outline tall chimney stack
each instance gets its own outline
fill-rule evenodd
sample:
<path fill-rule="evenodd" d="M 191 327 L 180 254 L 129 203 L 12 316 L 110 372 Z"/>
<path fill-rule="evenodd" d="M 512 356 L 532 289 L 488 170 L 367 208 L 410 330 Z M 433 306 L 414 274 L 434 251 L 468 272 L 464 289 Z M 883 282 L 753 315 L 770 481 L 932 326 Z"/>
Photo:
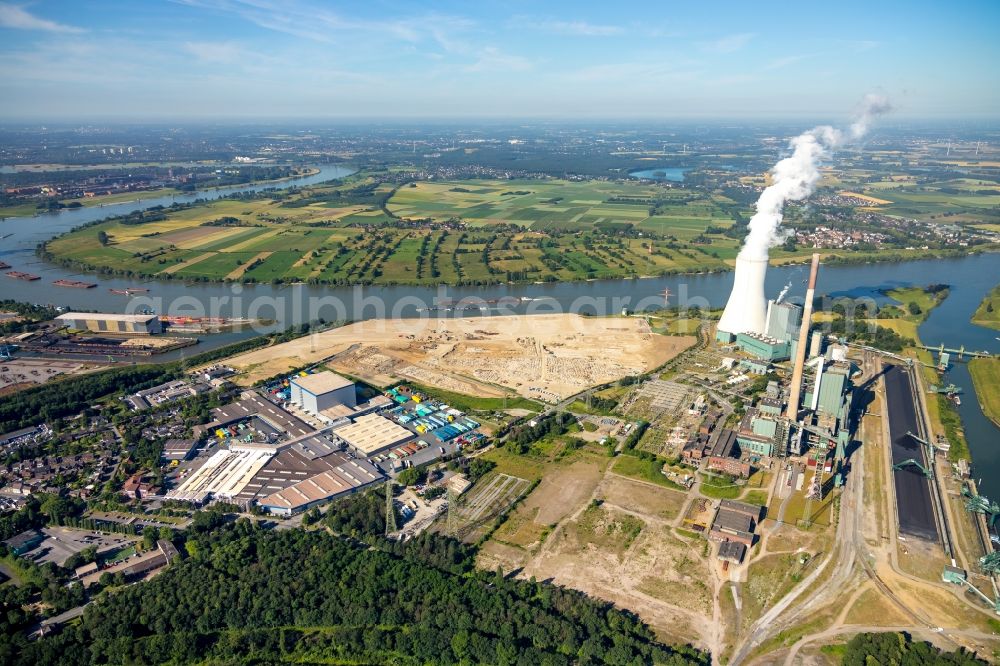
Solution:
<path fill-rule="evenodd" d="M 810 274 L 805 300 L 801 325 L 796 350 L 796 355 L 791 382 L 791 388 L 786 417 L 797 421 L 803 373 L 813 306 L 814 295 L 820 260 L 820 253 L 813 253 Z"/>

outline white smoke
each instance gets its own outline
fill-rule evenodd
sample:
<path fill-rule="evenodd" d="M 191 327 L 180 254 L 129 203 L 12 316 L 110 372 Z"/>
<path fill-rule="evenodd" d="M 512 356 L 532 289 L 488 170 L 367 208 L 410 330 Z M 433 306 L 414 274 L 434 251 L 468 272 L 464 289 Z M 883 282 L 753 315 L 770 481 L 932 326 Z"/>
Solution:
<path fill-rule="evenodd" d="M 774 302 L 778 303 L 782 302 L 783 299 L 792 286 L 792 282 L 790 280 L 783 288 L 776 298 Z"/>
<path fill-rule="evenodd" d="M 761 194 L 756 204 L 756 212 L 748 224 L 748 233 L 739 257 L 756 260 L 767 260 L 770 248 L 785 241 L 780 226 L 783 216 L 783 208 L 786 202 L 801 200 L 811 195 L 820 179 L 819 163 L 830 156 L 832 151 L 845 144 L 858 141 L 866 134 L 871 123 L 875 118 L 890 110 L 891 106 L 885 97 L 869 94 L 864 99 L 856 119 L 846 132 L 829 126 L 818 126 L 790 140 L 791 155 L 779 161 L 771 170 L 772 182 Z"/>

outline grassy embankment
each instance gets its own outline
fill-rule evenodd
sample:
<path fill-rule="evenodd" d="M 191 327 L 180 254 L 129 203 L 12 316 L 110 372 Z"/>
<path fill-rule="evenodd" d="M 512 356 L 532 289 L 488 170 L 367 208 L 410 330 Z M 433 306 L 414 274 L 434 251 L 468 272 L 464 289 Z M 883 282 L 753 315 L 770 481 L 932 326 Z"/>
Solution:
<path fill-rule="evenodd" d="M 1000 330 L 1000 284 L 989 292 L 980 304 L 971 319 L 972 323 L 981 326 Z"/>
<path fill-rule="evenodd" d="M 537 413 L 542 411 L 543 407 L 540 403 L 529 399 L 514 395 L 506 399 L 473 396 L 431 387 L 408 381 L 404 383 L 413 390 L 433 397 L 446 403 L 451 407 L 466 412 L 488 412 L 501 411 L 505 409 L 522 409 Z"/>
<path fill-rule="evenodd" d="M 993 423 L 1000 427 L 1000 358 L 979 358 L 969 361 L 969 370 L 973 380 L 977 397 L 984 413 Z"/>

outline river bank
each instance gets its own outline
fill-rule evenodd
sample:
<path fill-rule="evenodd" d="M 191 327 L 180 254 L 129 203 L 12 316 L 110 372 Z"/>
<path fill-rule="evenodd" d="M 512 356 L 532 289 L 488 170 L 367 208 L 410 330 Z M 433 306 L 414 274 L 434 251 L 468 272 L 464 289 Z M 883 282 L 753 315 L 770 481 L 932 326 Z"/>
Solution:
<path fill-rule="evenodd" d="M 78 208 L 100 208 L 130 203 L 139 203 L 150 200 L 170 196 L 182 196 L 188 193 L 172 187 L 165 187 L 149 190 L 142 190 L 92 197 L 69 198 L 60 200 L 63 207 L 54 211 L 39 210 L 36 202 L 29 202 L 0 208 L 0 222 L 11 218 L 24 217 L 38 217 L 65 210 L 72 210 Z M 219 190 L 237 188 L 249 188 L 257 186 L 268 186 L 314 176 L 322 171 L 316 167 L 307 167 L 305 173 L 264 180 L 253 180 L 233 185 L 212 186 L 200 188 L 197 192 L 210 193 Z"/>
<path fill-rule="evenodd" d="M 984 415 L 1000 430 L 1000 358 L 978 358 L 970 361 L 968 366 L 973 382 L 975 393 L 981 405 Z"/>

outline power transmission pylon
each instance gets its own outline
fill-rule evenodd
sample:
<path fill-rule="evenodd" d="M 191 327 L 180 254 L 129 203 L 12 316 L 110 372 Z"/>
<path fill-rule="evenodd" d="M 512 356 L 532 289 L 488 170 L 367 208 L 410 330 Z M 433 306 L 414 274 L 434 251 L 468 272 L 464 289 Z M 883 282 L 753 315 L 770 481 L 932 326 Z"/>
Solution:
<path fill-rule="evenodd" d="M 392 479 L 388 479 L 386 483 L 386 537 L 398 530 L 394 507 L 393 496 L 393 483 Z"/>
<path fill-rule="evenodd" d="M 450 483 L 448 485 L 446 498 L 447 504 L 446 529 L 446 535 L 450 537 L 454 537 L 457 531 L 457 495 L 454 491 Z"/>

